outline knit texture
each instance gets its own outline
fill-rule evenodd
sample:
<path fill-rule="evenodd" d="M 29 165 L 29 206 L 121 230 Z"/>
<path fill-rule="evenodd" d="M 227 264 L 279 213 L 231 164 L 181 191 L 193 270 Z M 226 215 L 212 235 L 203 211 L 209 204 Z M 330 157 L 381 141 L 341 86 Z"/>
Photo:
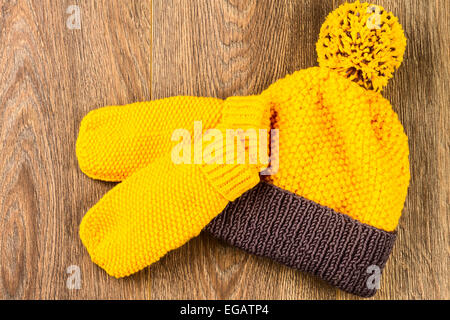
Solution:
<path fill-rule="evenodd" d="M 377 92 L 366 90 L 331 70 L 317 67 L 299 71 L 276 83 L 262 94 L 272 104 L 273 128 L 280 130 L 279 139 L 279 171 L 274 175 L 268 176 L 265 180 L 281 188 L 347 215 L 363 223 L 388 231 L 395 230 L 402 211 L 410 178 L 408 157 L 409 153 L 408 142 L 402 126 L 390 103 Z"/>
<path fill-rule="evenodd" d="M 225 163 L 224 157 L 227 153 L 225 142 L 224 147 L 215 153 L 215 157 L 222 157 L 222 163 L 175 164 L 170 153 L 137 172 L 109 192 L 86 214 L 80 226 L 80 236 L 93 261 L 101 267 L 109 274 L 116 277 L 122 277 L 130 275 L 157 261 L 168 252 L 180 246 L 199 233 L 212 219 L 224 209 L 228 203 L 259 183 L 259 170 L 258 165 L 232 163 Z M 262 116 L 268 113 L 266 105 L 250 97 L 234 98 L 224 102 L 225 113 L 217 127 L 220 132 L 225 128 L 238 128 L 242 125 L 251 128 L 269 129 L 269 118 Z M 236 110 L 247 115 L 236 120 Z M 236 139 L 235 144 L 245 143 L 245 139 Z M 251 100 L 252 105 L 245 104 L 246 100 Z M 233 156 L 238 154 L 233 151 Z"/>
<path fill-rule="evenodd" d="M 216 127 L 221 118 L 224 105 L 224 101 L 220 99 L 198 97 L 179 96 L 147 102 L 140 102 L 124 106 L 111 106 L 97 109 L 88 113 L 82 120 L 76 146 L 76 152 L 80 168 L 89 177 L 105 181 L 121 181 L 140 169 L 145 167 L 156 159 L 170 153 L 179 142 L 170 140 L 174 131 L 181 128 L 186 129 L 193 137 L 195 121 L 201 121 L 203 125 L 203 134 L 207 129 Z"/>
<path fill-rule="evenodd" d="M 215 218 L 205 229 L 217 238 L 255 255 L 267 257 L 290 267 L 312 274 L 341 289 L 353 294 L 365 297 L 373 296 L 376 292 L 376 287 L 369 277 L 374 274 L 373 266 L 381 273 L 392 249 L 396 237 L 396 233 L 389 233 L 361 223 L 345 215 L 279 188 L 262 181 L 259 185 L 244 194 L 238 199 L 228 205 L 224 212 Z"/>

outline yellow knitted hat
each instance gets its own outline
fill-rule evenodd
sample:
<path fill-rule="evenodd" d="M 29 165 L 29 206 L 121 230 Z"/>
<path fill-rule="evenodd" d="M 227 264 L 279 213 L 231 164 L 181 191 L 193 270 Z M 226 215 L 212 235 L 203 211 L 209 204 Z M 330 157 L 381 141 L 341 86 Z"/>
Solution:
<path fill-rule="evenodd" d="M 391 105 L 379 92 L 402 60 L 406 42 L 402 29 L 396 18 L 382 8 L 357 2 L 343 5 L 329 15 L 322 28 L 317 47 L 320 67 L 301 70 L 273 84 L 261 96 L 271 104 L 273 118 L 272 127 L 279 130 L 279 158 L 278 171 L 232 204 L 208 226 L 207 230 L 217 237 L 254 254 L 269 257 L 283 264 L 311 273 L 344 290 L 365 297 L 372 296 L 379 287 L 379 277 L 391 252 L 396 236 L 395 232 L 403 207 L 410 178 L 408 141 L 401 124 Z M 379 28 L 373 27 L 373 13 L 380 14 L 375 20 Z"/>
<path fill-rule="evenodd" d="M 329 15 L 322 28 L 317 46 L 320 67 L 301 70 L 278 81 L 262 93 L 259 100 L 271 107 L 272 128 L 279 130 L 278 171 L 232 204 L 207 227 L 208 232 L 254 254 L 267 256 L 288 265 L 317 275 L 344 290 L 364 296 L 374 295 L 375 289 L 366 286 L 369 266 L 383 269 L 395 239 L 395 231 L 403 206 L 409 181 L 409 169 L 407 137 L 391 105 L 379 92 L 402 61 L 406 41 L 397 18 L 380 7 L 358 2 L 343 5 Z M 185 128 L 193 133 L 193 121 L 202 121 L 206 129 L 218 126 L 224 106 L 221 100 L 209 98 L 175 97 L 167 99 L 124 106 L 107 107 L 92 112 L 83 121 L 77 143 L 77 153 L 81 170 L 93 178 L 111 181 L 121 181 L 169 154 L 175 145 L 171 138 L 173 131 L 178 128 Z M 175 245 L 168 246 L 171 250 L 199 232 L 200 224 L 189 235 Z M 137 224 L 149 223 L 143 206 Z M 181 211 L 177 224 L 188 224 Z M 88 233 L 84 242 L 96 237 L 97 231 Z M 217 214 L 218 205 L 203 223 Z M 154 221 L 163 224 L 169 213 Z M 119 198 L 124 202 L 133 196 L 129 194 Z M 155 191 L 154 199 L 161 195 Z M 124 237 L 123 242 L 131 241 Z"/>

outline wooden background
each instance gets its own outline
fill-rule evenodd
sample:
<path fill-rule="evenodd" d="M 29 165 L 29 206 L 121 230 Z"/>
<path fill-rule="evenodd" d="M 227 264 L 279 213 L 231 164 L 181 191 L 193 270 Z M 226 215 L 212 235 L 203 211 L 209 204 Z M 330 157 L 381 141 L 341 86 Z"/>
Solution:
<path fill-rule="evenodd" d="M 113 184 L 92 181 L 79 171 L 75 155 L 75 143 L 80 121 L 90 110 L 109 104 L 122 104 L 183 94 L 225 97 L 235 94 L 254 94 L 260 92 L 277 79 L 298 69 L 316 65 L 315 41 L 326 15 L 344 1 L 292 0 L 197 0 L 100 0 L 60 0 L 0 0 L 0 299 L 170 299 L 175 298 L 198 299 L 351 299 L 355 297 L 339 291 L 312 277 L 232 248 L 204 234 L 162 259 L 159 263 L 129 278 L 118 280 L 111 278 L 91 262 L 78 237 L 78 226 L 84 214 Z M 412 179 L 404 212 L 400 222 L 398 239 L 382 280 L 382 289 L 374 299 L 449 299 L 449 95 L 449 26 L 450 0 L 385 0 L 376 2 L 398 15 L 409 40 L 404 63 L 384 93 L 398 113 L 410 140 Z M 66 289 L 67 268 L 77 264 L 82 270 L 82 290 Z M 66 8 L 73 4 L 81 6 L 82 30 L 68 30 Z"/>

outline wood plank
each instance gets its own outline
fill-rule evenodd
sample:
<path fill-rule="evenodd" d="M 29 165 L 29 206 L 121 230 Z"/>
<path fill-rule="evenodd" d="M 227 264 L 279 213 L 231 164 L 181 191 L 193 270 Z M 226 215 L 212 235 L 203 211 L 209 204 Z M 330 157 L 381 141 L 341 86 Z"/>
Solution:
<path fill-rule="evenodd" d="M 78 227 L 83 215 L 112 185 L 90 180 L 79 171 L 75 155 L 75 143 L 81 118 L 90 110 L 108 104 L 122 104 L 150 98 L 150 2 L 142 1 L 127 2 L 118 0 L 88 1 L 20 1 L 0 1 L 0 223 L 0 299 L 15 299 L 147 298 L 148 294 L 148 276 L 145 272 L 129 279 L 119 281 L 112 278 L 91 262 L 78 237 Z M 66 8 L 78 2 L 82 20 L 81 30 L 71 30 L 66 27 Z M 66 286 L 66 270 L 72 264 L 81 268 L 82 289 L 69 291 Z"/>
<path fill-rule="evenodd" d="M 320 27 L 327 14 L 344 1 L 224 1 L 220 0 L 198 3 L 183 1 L 169 1 L 153 0 L 152 98 L 184 94 L 224 97 L 237 94 L 257 94 L 275 80 L 295 70 L 316 65 L 315 44 Z M 398 113 L 410 140 L 412 180 L 403 216 L 398 230 L 399 236 L 382 281 L 382 290 L 373 299 L 449 298 L 448 278 L 448 166 L 449 143 L 448 134 L 448 94 L 444 84 L 448 84 L 448 1 L 426 2 L 417 0 L 407 1 L 384 0 L 377 3 L 394 12 L 404 26 L 409 42 L 404 64 L 383 94 L 390 100 Z M 356 297 L 334 289 L 318 280 L 265 259 L 253 257 L 219 242 L 204 233 L 180 249 L 171 253 L 151 269 L 151 297 L 155 299 L 172 298 L 219 299 L 319 299 L 323 298 L 352 299 Z"/>

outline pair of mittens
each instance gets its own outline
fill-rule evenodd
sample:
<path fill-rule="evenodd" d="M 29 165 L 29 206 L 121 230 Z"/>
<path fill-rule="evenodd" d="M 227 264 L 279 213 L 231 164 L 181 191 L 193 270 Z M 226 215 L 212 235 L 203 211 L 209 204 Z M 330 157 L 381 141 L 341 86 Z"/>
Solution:
<path fill-rule="evenodd" d="M 181 246 L 200 233 L 202 229 L 232 201 L 259 183 L 259 171 L 265 166 L 259 161 L 250 161 L 246 155 L 251 147 L 258 145 L 260 133 L 270 129 L 270 106 L 259 97 L 233 97 L 224 101 L 211 98 L 177 97 L 125 106 L 106 107 L 89 113 L 82 122 L 76 148 L 77 155 L 82 171 L 92 178 L 108 181 L 126 180 L 116 186 L 88 211 L 80 224 L 80 237 L 93 261 L 114 277 L 122 277 L 130 275 L 157 261 L 168 252 Z M 193 130 L 197 119 L 207 130 Z M 251 130 L 253 135 L 243 135 Z M 175 136 L 183 139 L 172 141 Z"/>

